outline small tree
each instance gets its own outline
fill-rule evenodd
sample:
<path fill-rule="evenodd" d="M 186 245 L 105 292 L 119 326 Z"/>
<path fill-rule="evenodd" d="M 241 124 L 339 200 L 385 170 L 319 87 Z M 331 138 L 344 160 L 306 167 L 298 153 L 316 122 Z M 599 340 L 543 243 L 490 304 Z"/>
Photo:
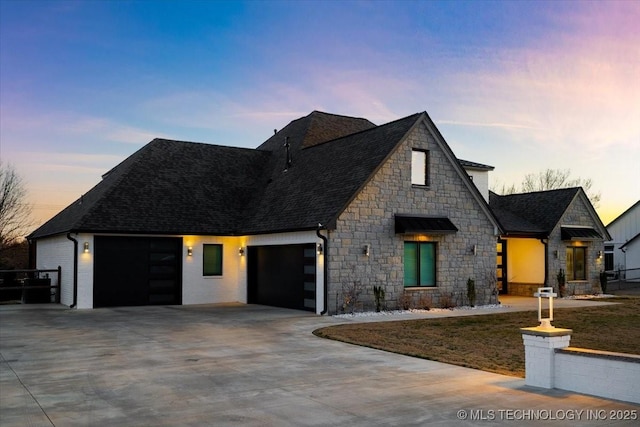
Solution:
<path fill-rule="evenodd" d="M 8 249 L 21 242 L 29 227 L 32 226 L 31 215 L 31 206 L 26 203 L 27 193 L 22 179 L 11 165 L 0 163 L 0 255 Z"/>
<path fill-rule="evenodd" d="M 476 300 L 476 295 L 475 282 L 471 277 L 467 281 L 467 296 L 470 306 L 474 308 Z"/>
<path fill-rule="evenodd" d="M 601 194 L 592 192 L 593 181 L 591 179 L 571 178 L 571 173 L 570 169 L 563 170 L 559 169 L 549 169 L 536 173 L 530 173 L 525 175 L 519 187 L 515 184 L 507 185 L 502 185 L 501 189 L 496 188 L 494 191 L 499 194 L 506 195 L 521 192 L 525 193 L 575 187 L 582 187 L 593 206 L 598 207 L 601 198 Z"/>
<path fill-rule="evenodd" d="M 385 299 L 385 290 L 383 286 L 378 286 L 374 285 L 373 289 L 375 301 L 376 308 L 376 312 L 380 312 Z"/>
<path fill-rule="evenodd" d="M 563 297 L 565 292 L 565 287 L 566 279 L 565 274 L 563 269 L 559 269 L 559 270 L 556 277 L 558 286 L 558 293 L 560 297 Z"/>
<path fill-rule="evenodd" d="M 353 281 L 342 285 L 343 309 L 346 313 L 348 309 L 352 315 L 355 312 L 361 292 L 361 282 L 356 280 Z"/>

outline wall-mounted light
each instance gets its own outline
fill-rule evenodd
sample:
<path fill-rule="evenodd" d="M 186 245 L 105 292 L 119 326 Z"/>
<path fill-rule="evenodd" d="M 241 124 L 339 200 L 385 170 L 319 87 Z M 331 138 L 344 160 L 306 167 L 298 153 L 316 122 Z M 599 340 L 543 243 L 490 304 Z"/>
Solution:
<path fill-rule="evenodd" d="M 599 260 L 602 259 L 603 255 L 603 252 L 602 251 L 598 251 L 597 254 L 596 260 L 597 259 Z"/>
<path fill-rule="evenodd" d="M 244 256 L 245 252 L 245 251 L 243 247 L 240 247 L 238 251 L 239 256 L 242 256 L 240 257 Z"/>
<path fill-rule="evenodd" d="M 471 252 L 475 257 L 477 254 L 477 246 L 475 243 L 474 245 L 472 245 L 470 253 Z"/>
<path fill-rule="evenodd" d="M 193 249 L 190 245 L 187 249 L 187 256 L 191 257 L 192 255 L 193 257 Z"/>
<path fill-rule="evenodd" d="M 368 256 L 370 256 L 370 246 L 369 244 L 365 244 L 363 248 L 363 255 Z"/>
<path fill-rule="evenodd" d="M 559 258 L 558 254 L 559 256 L 559 252 L 558 250 L 554 250 L 553 253 L 555 259 L 558 259 Z"/>
<path fill-rule="evenodd" d="M 84 242 L 84 247 L 83 245 L 84 250 L 83 248 L 84 253 L 89 253 L 90 249 L 89 251 L 89 242 Z"/>
<path fill-rule="evenodd" d="M 319 254 L 320 256 L 323 252 L 323 247 L 321 243 L 317 243 L 316 248 L 318 256 Z"/>

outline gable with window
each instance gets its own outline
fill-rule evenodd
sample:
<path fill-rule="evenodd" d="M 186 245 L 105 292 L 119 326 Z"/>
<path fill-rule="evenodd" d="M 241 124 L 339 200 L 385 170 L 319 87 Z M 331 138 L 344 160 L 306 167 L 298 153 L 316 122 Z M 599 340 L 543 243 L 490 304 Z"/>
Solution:
<path fill-rule="evenodd" d="M 404 287 L 432 287 L 436 286 L 436 242 L 404 242 Z"/>

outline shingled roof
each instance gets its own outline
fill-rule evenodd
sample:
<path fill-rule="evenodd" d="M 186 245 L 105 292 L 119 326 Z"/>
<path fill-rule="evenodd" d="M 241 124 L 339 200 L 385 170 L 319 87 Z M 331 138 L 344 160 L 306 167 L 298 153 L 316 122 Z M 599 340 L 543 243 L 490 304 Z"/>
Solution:
<path fill-rule="evenodd" d="M 72 231 L 77 232 L 139 233 L 158 234 L 227 234 L 239 229 L 243 213 L 255 189 L 259 187 L 270 153 L 253 150 L 162 139 L 155 139 L 113 169 L 92 189 L 34 232 L 30 237 L 38 237 Z"/>
<path fill-rule="evenodd" d="M 162 139 L 155 139 L 108 172 L 96 186 L 30 235 L 35 238 L 70 232 L 162 234 L 237 235 L 313 229 L 320 223 L 330 227 L 342 211 L 425 112 L 416 114 L 378 127 L 365 119 L 334 115 L 315 111 L 305 117 L 295 120 L 255 149 L 247 149 Z M 292 165 L 285 169 L 287 154 L 283 144 L 286 136 L 289 142 Z"/>
<path fill-rule="evenodd" d="M 530 235 L 542 237 L 547 237 L 558 223 L 566 210 L 579 192 L 583 190 L 579 187 L 572 188 L 506 195 L 502 196 L 490 191 L 489 200 L 490 208 L 498 219 L 507 234 L 516 235 Z"/>

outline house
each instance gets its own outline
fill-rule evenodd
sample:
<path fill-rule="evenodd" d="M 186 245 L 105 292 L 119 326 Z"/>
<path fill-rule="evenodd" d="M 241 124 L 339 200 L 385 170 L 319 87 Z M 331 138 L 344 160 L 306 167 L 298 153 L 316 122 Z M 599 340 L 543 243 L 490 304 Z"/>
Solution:
<path fill-rule="evenodd" d="M 640 200 L 607 225 L 607 229 L 612 238 L 605 243 L 605 270 L 610 272 L 615 275 L 630 280 L 640 279 Z"/>
<path fill-rule="evenodd" d="M 374 285 L 385 289 L 385 307 L 392 308 L 409 304 L 466 304 L 468 279 L 476 280 L 476 304 L 496 303 L 496 240 L 503 232 L 488 204 L 488 185 L 483 195 L 476 185 L 485 179 L 491 166 L 458 160 L 426 112 L 420 113 L 378 126 L 365 119 L 315 112 L 290 123 L 253 150 L 156 138 L 104 175 L 101 182 L 29 236 L 38 269 L 62 266 L 61 303 L 77 308 L 159 304 L 193 304 L 227 302 L 255 303 L 334 314 L 355 305 L 364 310 L 374 309 Z"/>
<path fill-rule="evenodd" d="M 490 207 L 504 229 L 497 243 L 497 269 L 498 287 L 501 293 L 531 296 L 540 286 L 557 286 L 556 274 L 562 269 L 566 278 L 566 291 L 570 294 L 592 293 L 598 290 L 600 272 L 604 270 L 604 240 L 609 240 L 610 236 L 581 187 L 500 196 L 490 192 Z"/>

